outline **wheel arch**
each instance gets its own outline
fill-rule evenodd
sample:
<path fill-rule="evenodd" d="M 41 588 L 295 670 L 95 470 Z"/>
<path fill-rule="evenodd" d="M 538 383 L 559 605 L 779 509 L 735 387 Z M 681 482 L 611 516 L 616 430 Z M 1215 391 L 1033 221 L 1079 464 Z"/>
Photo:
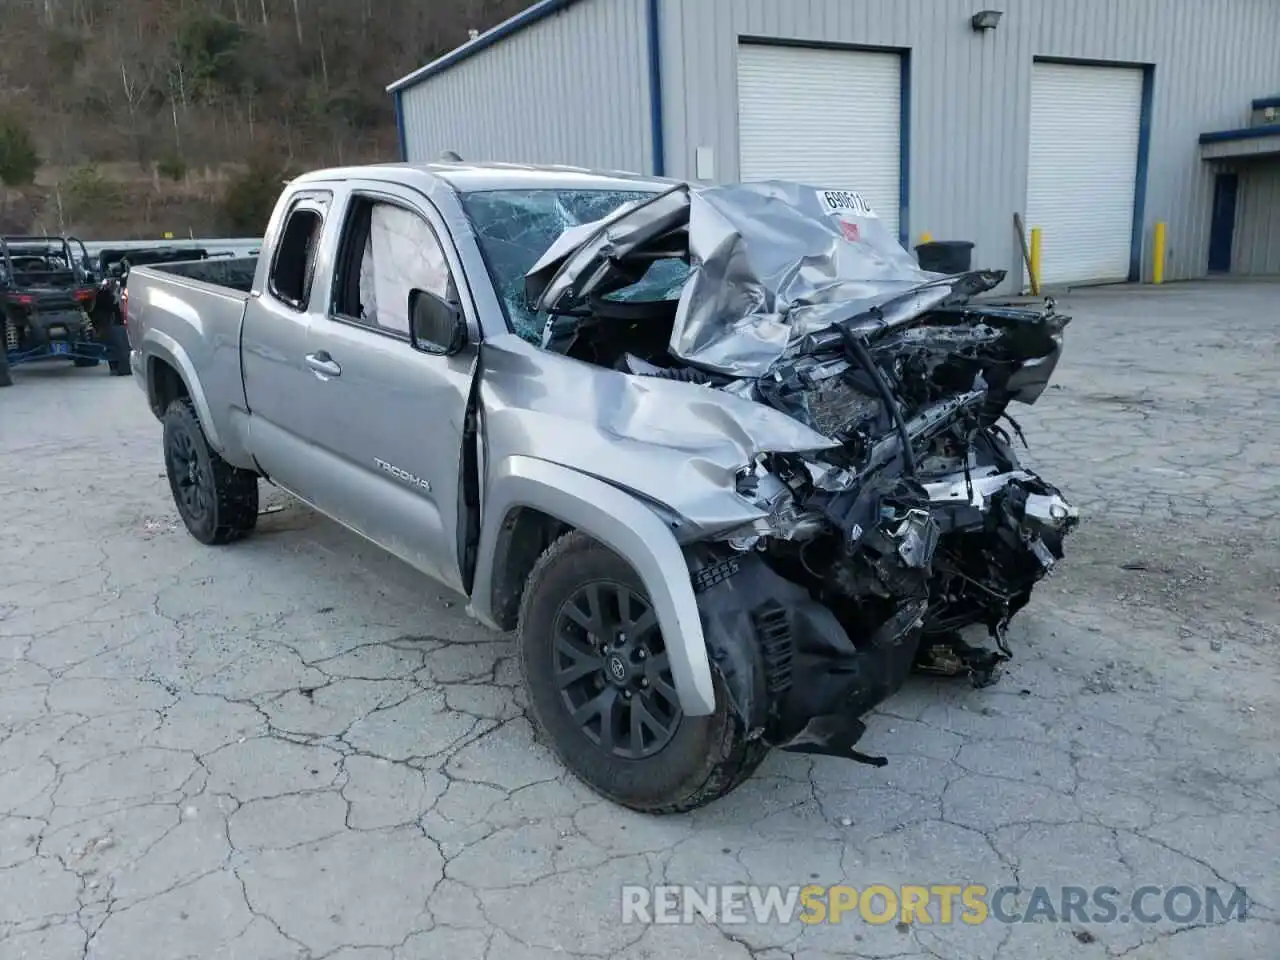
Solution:
<path fill-rule="evenodd" d="M 516 627 L 524 585 L 542 553 L 558 538 L 575 529 L 572 525 L 533 506 L 517 505 L 508 510 L 499 523 L 490 565 L 489 612 L 495 625 L 504 630 L 511 630 Z"/>
<path fill-rule="evenodd" d="M 494 466 L 488 479 L 471 601 L 472 610 L 480 620 L 499 629 L 511 629 L 512 602 L 518 607 L 525 578 L 548 541 L 573 528 L 603 543 L 630 564 L 640 578 L 655 608 L 671 662 L 673 676 L 683 712 L 691 716 L 709 715 L 715 708 L 715 693 L 700 618 L 684 554 L 664 520 L 642 501 L 600 480 L 559 465 L 519 455 Z"/>
<path fill-rule="evenodd" d="M 158 331 L 150 330 L 142 350 L 145 362 L 147 398 L 153 413 L 161 419 L 172 400 L 185 396 L 192 401 L 202 428 L 211 447 L 221 453 L 223 446 L 206 397 L 189 357 L 177 342 Z"/>
<path fill-rule="evenodd" d="M 190 391 L 179 370 L 167 360 L 156 356 L 146 358 L 146 376 L 148 403 L 154 415 L 158 418 L 162 418 L 172 401 L 179 398 L 190 397 Z"/>

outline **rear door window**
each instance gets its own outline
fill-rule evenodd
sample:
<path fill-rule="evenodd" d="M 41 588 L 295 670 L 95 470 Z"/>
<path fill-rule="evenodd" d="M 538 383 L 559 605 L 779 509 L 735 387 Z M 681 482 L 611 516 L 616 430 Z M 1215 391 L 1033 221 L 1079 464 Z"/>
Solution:
<path fill-rule="evenodd" d="M 268 281 L 268 288 L 273 297 L 298 310 L 305 310 L 308 304 L 315 270 L 315 263 L 323 231 L 324 213 L 327 207 L 328 195 L 312 195 L 297 200 L 289 212 L 277 244 Z"/>

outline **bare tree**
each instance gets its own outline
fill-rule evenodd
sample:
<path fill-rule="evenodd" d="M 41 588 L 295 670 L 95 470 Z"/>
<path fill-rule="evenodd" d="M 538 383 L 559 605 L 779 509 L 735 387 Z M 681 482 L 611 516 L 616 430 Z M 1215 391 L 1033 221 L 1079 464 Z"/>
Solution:
<path fill-rule="evenodd" d="M 176 200 L 165 194 L 181 187 L 177 174 L 154 178 L 153 166 L 162 160 L 170 170 L 218 171 L 221 165 L 241 163 L 254 150 L 272 150 L 298 167 L 389 158 L 395 149 L 394 112 L 382 85 L 466 40 L 467 29 L 491 26 L 534 0 L 0 0 L 4 53 L 0 58 L 0 105 L 30 125 L 48 176 L 90 164 L 125 182 L 130 162 L 143 165 L 134 176 L 147 192 L 125 207 L 137 210 L 137 231 L 161 226 Z M 47 205 L 31 215 L 56 224 L 58 190 L 49 189 Z M 185 223 L 165 227 L 186 232 Z"/>

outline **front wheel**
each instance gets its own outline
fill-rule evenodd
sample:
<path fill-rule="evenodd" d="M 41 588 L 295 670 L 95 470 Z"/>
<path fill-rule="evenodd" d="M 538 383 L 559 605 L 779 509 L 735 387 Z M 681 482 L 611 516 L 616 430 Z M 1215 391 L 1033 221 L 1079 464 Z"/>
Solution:
<path fill-rule="evenodd" d="M 191 535 L 203 544 L 220 545 L 241 538 L 255 527 L 258 511 L 257 474 L 231 466 L 210 448 L 191 401 L 187 398 L 177 398 L 169 406 L 163 420 L 164 453 L 167 476 L 178 511 Z"/>
<path fill-rule="evenodd" d="M 559 539 L 542 555 L 530 576 L 521 605 L 518 640 L 521 663 L 533 718 L 564 764 L 587 785 L 610 800 L 645 813 L 677 813 L 700 807 L 730 792 L 748 778 L 768 752 L 762 740 L 746 740 L 746 730 L 731 709 L 726 689 L 715 671 L 716 709 L 710 716 L 690 717 L 682 715 L 671 674 L 667 650 L 653 607 L 637 574 L 622 558 L 585 534 L 574 532 Z"/>

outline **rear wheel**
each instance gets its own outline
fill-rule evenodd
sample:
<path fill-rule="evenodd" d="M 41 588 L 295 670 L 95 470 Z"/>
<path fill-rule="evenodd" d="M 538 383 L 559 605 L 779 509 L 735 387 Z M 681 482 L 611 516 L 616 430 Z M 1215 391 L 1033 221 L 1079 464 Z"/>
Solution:
<path fill-rule="evenodd" d="M 0 388 L 7 387 L 12 385 L 12 380 L 7 352 L 7 343 L 4 337 L 5 327 L 5 322 L 2 316 L 0 316 Z"/>
<path fill-rule="evenodd" d="M 166 469 L 175 504 L 189 532 L 200 542 L 211 545 L 225 544 L 242 537 L 255 527 L 258 511 L 257 474 L 231 466 L 210 448 L 189 398 L 177 398 L 170 404 L 164 417 L 164 450 Z"/>
<path fill-rule="evenodd" d="M 85 358 L 77 357 L 72 359 L 75 367 L 82 368 L 95 367 L 99 365 L 99 359 L 95 358 Z"/>
<path fill-rule="evenodd" d="M 733 713 L 723 684 L 713 670 L 717 707 L 711 716 L 684 717 L 677 699 L 666 646 L 653 607 L 636 572 L 625 561 L 589 536 L 575 532 L 562 537 L 543 554 L 532 572 L 523 598 L 519 626 L 520 657 L 533 718 L 566 766 L 592 789 L 623 806 L 650 813 L 675 813 L 694 809 L 725 795 L 750 776 L 768 751 L 762 740 L 747 741 L 742 724 Z"/>

